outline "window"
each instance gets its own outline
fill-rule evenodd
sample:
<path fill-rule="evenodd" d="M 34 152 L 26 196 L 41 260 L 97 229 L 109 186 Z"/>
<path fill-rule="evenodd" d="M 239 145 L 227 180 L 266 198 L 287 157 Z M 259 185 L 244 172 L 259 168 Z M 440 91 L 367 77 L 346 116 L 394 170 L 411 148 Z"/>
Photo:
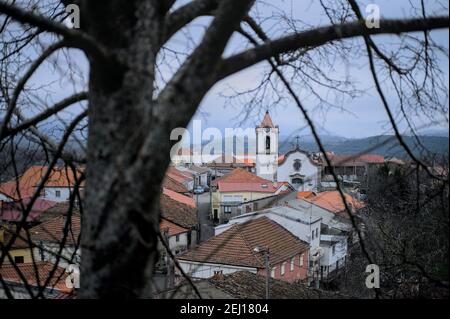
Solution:
<path fill-rule="evenodd" d="M 302 166 L 301 160 L 297 159 L 295 159 L 294 162 L 293 167 L 295 171 L 300 171 L 300 170 Z"/>
<path fill-rule="evenodd" d="M 179 242 L 180 238 L 180 236 L 178 233 L 176 236 L 176 242 Z"/>
<path fill-rule="evenodd" d="M 266 136 L 266 153 L 270 153 L 270 142 L 271 144 L 270 138 L 269 136 Z"/>
<path fill-rule="evenodd" d="M 286 262 L 283 262 L 281 268 L 281 276 L 283 276 L 285 274 Z"/>
<path fill-rule="evenodd" d="M 312 234 L 312 240 L 314 240 L 315 236 L 314 237 L 315 233 L 313 229 Z"/>
<path fill-rule="evenodd" d="M 19 264 L 24 263 L 24 256 L 15 256 L 14 258 L 14 262 L 15 264 Z"/>
<path fill-rule="evenodd" d="M 333 245 L 332 248 L 332 255 L 336 254 L 335 253 L 335 245 Z"/>
<path fill-rule="evenodd" d="M 60 190 L 56 190 L 55 193 L 55 197 L 59 197 L 57 198 L 61 197 L 61 191 Z"/>
<path fill-rule="evenodd" d="M 230 206 L 223 206 L 223 212 L 226 213 L 230 214 L 232 211 L 232 207 Z"/>
<path fill-rule="evenodd" d="M 275 278 L 276 267 L 273 267 L 271 271 L 271 277 L 274 278 Z"/>
<path fill-rule="evenodd" d="M 294 271 L 295 263 L 295 257 L 292 257 L 291 259 L 290 270 L 291 272 Z"/>
<path fill-rule="evenodd" d="M 304 254 L 301 254 L 300 257 L 300 267 L 303 267 L 304 263 Z"/>
<path fill-rule="evenodd" d="M 316 230 L 315 237 L 318 238 L 318 233 L 319 229 L 317 228 Z"/>

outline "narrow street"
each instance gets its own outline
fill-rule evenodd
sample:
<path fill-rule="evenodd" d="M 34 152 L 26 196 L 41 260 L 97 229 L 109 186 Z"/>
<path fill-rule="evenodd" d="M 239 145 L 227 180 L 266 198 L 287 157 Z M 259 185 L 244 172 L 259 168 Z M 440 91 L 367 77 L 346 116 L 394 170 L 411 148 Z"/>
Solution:
<path fill-rule="evenodd" d="M 214 227 L 209 217 L 210 211 L 210 192 L 206 192 L 202 194 L 195 194 L 193 199 L 197 202 L 198 212 L 199 221 L 201 225 L 201 234 L 200 238 L 201 242 L 202 242 L 214 236 Z"/>

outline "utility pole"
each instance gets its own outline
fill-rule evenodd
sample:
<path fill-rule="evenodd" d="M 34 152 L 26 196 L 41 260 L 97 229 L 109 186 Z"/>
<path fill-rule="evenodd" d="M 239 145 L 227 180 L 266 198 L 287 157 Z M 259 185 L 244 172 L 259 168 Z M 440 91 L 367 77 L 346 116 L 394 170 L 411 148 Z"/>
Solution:
<path fill-rule="evenodd" d="M 270 281 L 270 272 L 269 261 L 270 255 L 269 250 L 268 248 L 265 252 L 265 258 L 266 276 L 266 299 L 270 299 L 270 291 L 269 287 Z"/>
<path fill-rule="evenodd" d="M 172 261 L 168 251 L 166 253 L 166 265 L 167 273 L 166 288 L 168 289 L 172 289 L 174 285 L 174 271 Z M 168 248 L 170 247 L 169 244 L 169 237 L 168 230 L 166 231 L 164 231 L 164 239 Z"/>
<path fill-rule="evenodd" d="M 253 249 L 253 250 L 258 253 L 263 253 L 264 255 L 265 264 L 266 272 L 266 299 L 270 299 L 270 271 L 270 262 L 269 264 L 270 256 L 270 251 L 268 247 L 264 247 L 258 246 Z"/>

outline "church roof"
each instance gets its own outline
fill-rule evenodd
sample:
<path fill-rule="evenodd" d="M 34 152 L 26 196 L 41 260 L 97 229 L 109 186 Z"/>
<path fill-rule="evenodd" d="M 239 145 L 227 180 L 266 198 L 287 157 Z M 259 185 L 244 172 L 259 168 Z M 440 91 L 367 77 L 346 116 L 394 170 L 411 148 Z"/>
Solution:
<path fill-rule="evenodd" d="M 229 173 L 213 181 L 212 184 L 213 186 L 217 186 L 220 192 L 250 192 L 271 193 L 275 193 L 285 184 L 280 182 L 274 182 L 260 177 L 241 168 L 237 168 Z"/>
<path fill-rule="evenodd" d="M 270 116 L 268 111 L 267 110 L 264 116 L 263 120 L 259 126 L 259 127 L 264 128 L 275 128 L 275 127 Z"/>

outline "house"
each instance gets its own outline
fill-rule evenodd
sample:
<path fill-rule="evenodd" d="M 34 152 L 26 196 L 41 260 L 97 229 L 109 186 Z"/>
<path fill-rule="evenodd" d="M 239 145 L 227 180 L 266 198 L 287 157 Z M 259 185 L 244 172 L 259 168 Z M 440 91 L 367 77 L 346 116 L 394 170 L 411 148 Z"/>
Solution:
<path fill-rule="evenodd" d="M 221 177 L 231 172 L 236 168 L 240 168 L 252 173 L 256 173 L 255 164 L 256 160 L 256 156 L 248 154 L 240 155 L 236 155 L 226 156 L 224 153 L 215 159 L 205 163 L 205 166 L 209 168 L 211 172 L 211 180 Z"/>
<path fill-rule="evenodd" d="M 21 221 L 23 217 L 23 208 L 28 209 L 27 208 L 30 203 L 30 198 L 26 198 L 20 201 L 0 201 L 0 222 L 5 223 L 17 223 Z M 37 198 L 34 202 L 26 218 L 26 222 L 30 223 L 34 223 L 48 210 L 58 204 L 58 202 L 52 201 L 45 199 L 41 198 Z"/>
<path fill-rule="evenodd" d="M 278 180 L 283 180 L 287 181 L 298 191 L 317 191 L 320 183 L 321 173 L 322 168 L 320 163 L 314 158 L 313 154 L 301 149 L 297 143 L 295 148 L 278 158 Z"/>
<path fill-rule="evenodd" d="M 43 290 L 43 297 L 46 298 L 59 298 L 57 299 L 67 298 L 72 295 L 75 291 L 66 283 L 68 279 L 69 273 L 63 268 L 52 264 L 48 262 L 36 262 L 35 264 L 31 263 L 25 263 L 14 265 L 3 265 L 0 268 L 0 276 L 5 283 L 9 292 L 14 299 L 30 299 L 38 296 L 40 288 L 46 281 L 50 273 L 54 270 L 54 273 L 48 284 Z M 3 285 L 0 285 L 0 299 L 8 299 L 8 294 Z M 26 282 L 26 285 L 19 273 L 22 275 Z"/>
<path fill-rule="evenodd" d="M 46 174 L 47 170 L 47 166 L 31 166 L 21 175 L 18 178 L 2 184 L 0 184 L 0 201 L 15 201 L 27 198 L 31 198 L 34 194 L 41 181 Z M 76 183 L 77 178 L 82 174 L 83 169 L 78 169 L 75 174 L 70 168 L 55 168 L 50 172 L 49 177 L 45 183 L 40 195 L 41 198 L 51 201 L 68 201 Z M 82 181 L 79 186 L 81 191 L 84 187 L 84 183 Z"/>
<path fill-rule="evenodd" d="M 297 238 L 309 244 L 309 253 L 308 260 L 310 261 L 309 270 L 312 270 L 319 263 L 321 244 L 321 225 L 322 218 L 319 216 L 311 216 L 307 214 L 304 214 L 297 209 L 284 205 L 279 205 L 266 209 L 237 216 L 229 220 L 227 224 L 220 225 L 215 228 L 215 235 L 218 235 L 226 231 L 235 225 L 245 223 L 258 218 L 265 217 L 275 222 L 284 228 Z M 309 281 L 312 281 L 313 274 L 309 272 L 308 277 Z"/>
<path fill-rule="evenodd" d="M 345 207 L 345 204 L 339 191 L 326 191 L 319 193 L 314 193 L 310 195 L 305 197 L 303 193 L 298 193 L 297 198 L 301 201 L 312 204 L 313 206 L 321 208 L 336 215 L 340 216 L 344 218 L 349 218 L 348 214 Z M 349 194 L 344 192 L 345 203 L 346 202 L 352 213 L 356 213 L 356 212 L 364 207 L 364 203 L 356 199 Z"/>
<path fill-rule="evenodd" d="M 30 263 L 33 261 L 32 256 L 33 251 L 32 247 L 29 243 L 28 239 L 29 239 L 28 235 L 25 229 L 21 229 L 20 233 L 16 237 L 16 238 L 8 252 L 9 252 L 10 259 L 6 255 L 3 261 L 3 265 L 7 264 L 11 264 L 11 259 L 14 264 Z M 16 225 L 4 225 L 0 227 L 0 246 L 8 245 L 12 239 L 13 236 L 16 232 Z"/>
<path fill-rule="evenodd" d="M 331 168 L 327 163 L 323 155 L 321 160 L 323 164 L 322 177 L 322 189 L 327 190 L 331 190 L 336 188 L 335 182 L 332 176 L 332 168 L 340 181 L 345 185 L 358 187 L 365 190 L 369 185 L 369 178 L 373 170 L 385 163 L 385 159 L 383 156 L 374 154 L 363 154 L 354 156 L 350 155 L 337 155 L 333 153 L 327 153 L 327 156 L 331 164 Z"/>
<path fill-rule="evenodd" d="M 70 221 L 67 220 L 67 214 L 61 215 L 40 224 L 30 229 L 29 232 L 32 240 L 36 245 L 33 250 L 35 260 L 56 263 L 57 257 L 62 244 L 63 245 L 58 264 L 59 266 L 66 267 L 71 264 L 79 265 L 80 261 L 81 251 L 79 244 L 81 224 L 81 218 L 78 213 L 72 212 L 70 217 Z"/>
<path fill-rule="evenodd" d="M 234 225 L 244 223 L 250 220 L 264 216 L 279 224 L 289 231 L 295 236 L 303 241 L 307 242 L 310 246 L 309 266 L 311 271 L 309 275 L 311 281 L 316 277 L 320 275 L 322 279 L 327 278 L 336 270 L 343 267 L 346 260 L 348 249 L 348 241 L 357 238 L 350 221 L 347 217 L 343 203 L 339 201 L 338 192 L 326 192 L 322 193 L 306 192 L 300 192 L 296 194 L 290 194 L 285 197 L 285 201 L 280 205 L 257 211 L 240 215 L 229 220 L 227 224 L 217 226 L 215 229 L 215 235 L 219 235 L 230 228 Z M 363 204 L 346 194 L 347 201 L 356 209 L 362 208 Z"/>
<path fill-rule="evenodd" d="M 169 220 L 162 218 L 160 222 L 160 232 L 165 240 L 165 241 L 171 252 L 175 255 L 177 255 L 187 250 L 192 244 L 189 237 L 190 229 L 181 226 L 174 223 Z M 159 260 L 156 264 L 156 267 L 158 270 L 165 271 L 170 263 L 170 256 L 167 252 L 166 248 L 161 241 L 158 241 Z"/>
<path fill-rule="evenodd" d="M 274 182 L 262 178 L 241 168 L 237 168 L 230 173 L 213 181 L 211 191 L 211 210 L 212 217 L 215 222 L 224 223 L 234 216 L 240 215 L 242 212 L 238 208 L 244 203 L 272 196 L 291 191 L 292 189 L 289 184 L 285 183 Z"/>
<path fill-rule="evenodd" d="M 179 171 L 188 173 L 193 177 L 194 181 L 194 188 L 198 186 L 200 186 L 204 188 L 209 187 L 210 181 L 210 169 L 205 167 L 195 166 L 197 165 L 190 165 L 182 166 L 178 166 L 175 168 Z"/>
<path fill-rule="evenodd" d="M 178 259 L 181 268 L 189 275 L 194 278 L 209 278 L 218 272 L 228 274 L 240 271 L 247 271 L 265 276 L 267 272 L 265 261 L 265 254 L 260 250 L 265 249 L 269 255 L 269 271 L 272 278 L 290 282 L 302 281 L 307 279 L 309 246 L 306 242 L 300 240 L 280 225 L 266 217 L 262 217 L 240 224 L 234 225 L 219 235 L 215 236 L 196 247 L 180 255 Z"/>
<path fill-rule="evenodd" d="M 348 246 L 358 241 L 357 234 L 349 217 L 339 191 L 329 191 L 327 192 L 307 194 L 303 193 L 298 193 L 296 198 L 288 200 L 285 205 L 298 210 L 299 215 L 308 216 L 312 218 L 321 218 L 320 245 L 320 255 L 318 267 L 322 278 L 326 278 L 336 270 L 344 266 L 345 264 L 348 252 Z M 357 200 L 348 194 L 344 194 L 345 199 L 353 215 L 357 218 L 357 212 L 364 207 L 364 203 Z"/>
<path fill-rule="evenodd" d="M 239 271 L 226 275 L 217 272 L 213 277 L 196 281 L 193 283 L 203 299 L 266 299 L 266 277 L 246 271 Z M 285 281 L 270 278 L 269 282 L 270 296 L 271 299 L 339 299 L 344 297 L 337 293 L 311 288 L 303 283 L 289 283 Z M 184 282 L 174 289 L 159 293 L 154 297 L 158 299 L 168 298 L 179 299 L 198 299 L 198 295 L 194 291 L 190 283 Z"/>
<path fill-rule="evenodd" d="M 180 183 L 187 188 L 189 192 L 192 192 L 195 185 L 193 184 L 195 183 L 194 176 L 192 173 L 188 172 L 183 172 L 179 170 L 175 167 L 173 166 L 169 166 L 166 172 L 166 176 L 167 176 L 172 179 L 179 183 Z"/>
<path fill-rule="evenodd" d="M 177 193 L 188 195 L 189 193 L 189 191 L 187 187 L 182 184 L 183 183 L 177 181 L 173 178 L 167 175 L 166 175 L 164 179 L 162 184 L 162 188 L 168 189 Z"/>
<path fill-rule="evenodd" d="M 183 228 L 188 230 L 186 234 L 187 248 L 191 247 L 197 243 L 199 239 L 199 231 L 197 213 L 197 208 L 194 200 L 192 197 L 186 196 L 164 188 L 160 198 L 160 203 L 161 217 L 165 220 Z"/>

